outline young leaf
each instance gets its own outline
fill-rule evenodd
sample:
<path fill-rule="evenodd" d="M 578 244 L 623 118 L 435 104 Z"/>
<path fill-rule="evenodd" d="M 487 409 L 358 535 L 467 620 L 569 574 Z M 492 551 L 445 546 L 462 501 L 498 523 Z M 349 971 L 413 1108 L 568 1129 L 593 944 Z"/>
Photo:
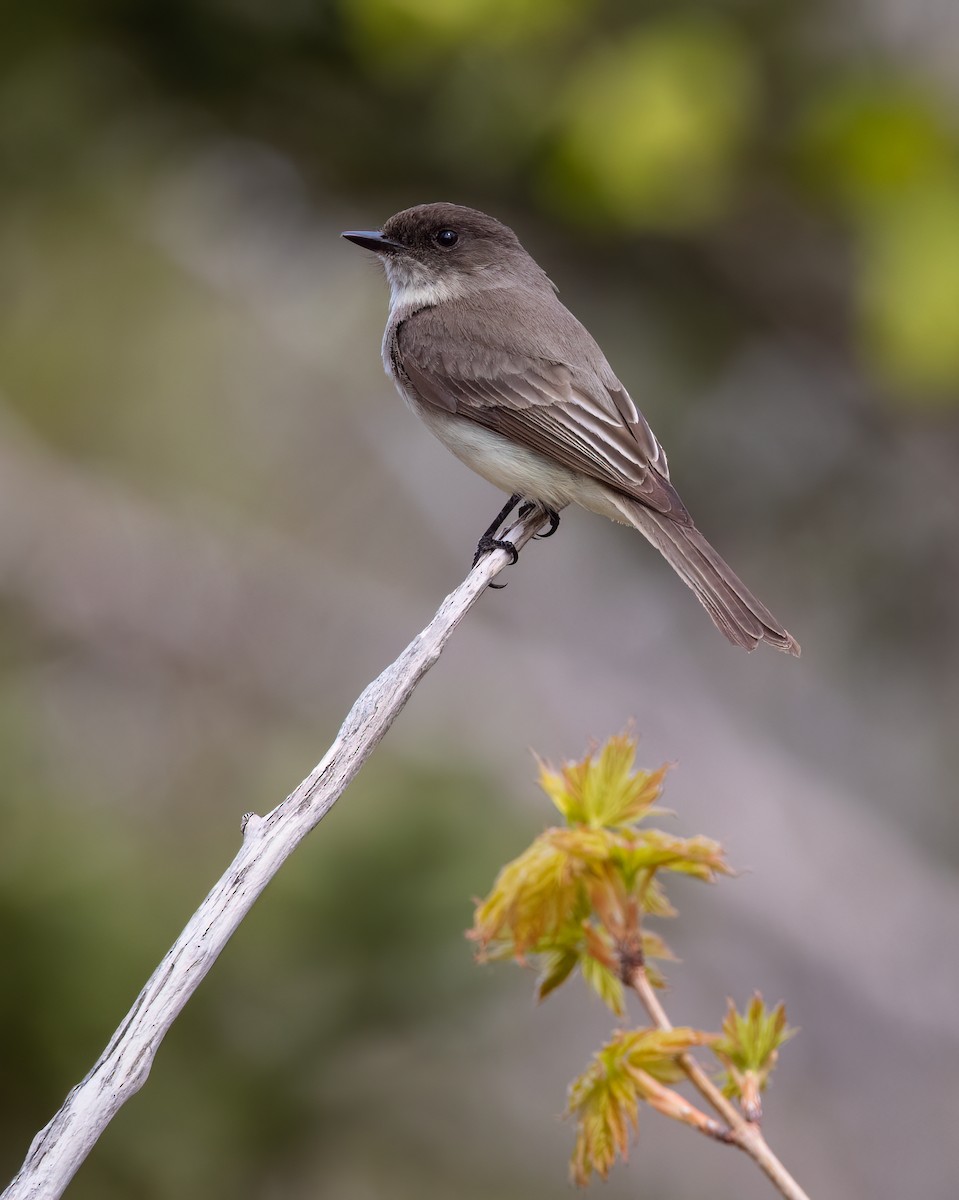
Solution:
<path fill-rule="evenodd" d="M 574 950 L 566 948 L 550 949 L 543 953 L 543 965 L 537 981 L 537 1000 L 542 1001 L 554 990 L 564 983 L 580 962 L 580 955 Z"/>
<path fill-rule="evenodd" d="M 711 1045 L 716 1039 L 716 1035 L 688 1027 L 676 1027 L 665 1031 L 653 1028 L 623 1031 L 615 1035 L 609 1044 L 610 1048 L 616 1045 L 627 1070 L 641 1070 L 662 1083 L 678 1082 L 685 1075 L 678 1061 L 678 1057 L 695 1047 Z"/>
<path fill-rule="evenodd" d="M 645 929 L 642 934 L 643 956 L 647 963 L 652 959 L 657 959 L 667 961 L 678 961 L 669 946 L 662 937 Z"/>
<path fill-rule="evenodd" d="M 655 959 L 666 961 L 677 961 L 667 943 L 659 936 L 644 929 L 641 937 L 646 978 L 654 988 L 661 989 L 666 988 L 666 981 L 662 972 L 650 961 Z"/>
<path fill-rule="evenodd" d="M 549 830 L 537 838 L 526 851 L 501 870 L 488 897 L 478 905 L 469 936 L 479 943 L 482 954 L 494 941 L 511 945 L 514 956 L 521 958 L 545 937 L 554 937 L 575 918 L 580 895 L 578 879 L 585 865 L 551 837 L 567 831 Z"/>
<path fill-rule="evenodd" d="M 676 910 L 669 901 L 661 885 L 655 875 L 655 871 L 647 871 L 641 873 L 636 882 L 635 890 L 642 906 L 643 912 L 656 917 L 673 917 L 677 915 Z"/>
<path fill-rule="evenodd" d="M 587 1070 L 569 1086 L 567 1113 L 576 1117 L 578 1125 L 576 1142 L 571 1162 L 571 1173 L 575 1182 L 585 1185 L 593 1171 L 605 1179 L 618 1154 L 625 1159 L 627 1155 L 629 1132 L 637 1127 L 639 1101 L 644 1100 L 670 1116 L 712 1133 L 715 1124 L 678 1095 L 660 1085 L 680 1079 L 684 1073 L 675 1060 L 692 1047 L 710 1044 L 714 1036 L 689 1028 L 677 1028 L 670 1030 L 646 1029 L 619 1032 L 596 1054 Z"/>
<path fill-rule="evenodd" d="M 654 829 L 639 830 L 617 852 L 615 857 L 627 878 L 636 877 L 641 871 L 665 869 L 691 875 L 706 882 L 714 882 L 718 875 L 727 875 L 732 873 L 726 861 L 720 844 L 706 837 L 679 838 Z"/>
<path fill-rule="evenodd" d="M 654 772 L 635 770 L 636 739 L 626 733 L 610 738 L 598 752 L 589 753 L 580 761 L 566 764 L 558 771 L 539 759 L 539 784 L 570 824 L 587 824 L 592 827 L 618 827 L 637 822 L 648 815 L 661 793 L 666 767 Z"/>
<path fill-rule="evenodd" d="M 619 1056 L 605 1048 L 596 1054 L 587 1070 L 569 1086 L 567 1113 L 576 1117 L 578 1127 L 575 1146 L 570 1166 L 573 1180 L 580 1185 L 587 1183 L 593 1171 L 605 1180 L 617 1156 L 627 1157 L 630 1128 L 636 1129 L 638 1124 L 638 1097 L 635 1085 L 625 1070 Z"/>
<path fill-rule="evenodd" d="M 761 1116 L 760 1093 L 764 1090 L 777 1061 L 779 1047 L 798 1031 L 787 1026 L 785 1008 L 782 1002 L 769 1011 L 758 992 L 753 995 L 745 1012 L 741 1015 L 730 1000 L 722 1028 L 723 1033 L 713 1046 L 714 1053 L 726 1069 L 724 1088 L 725 1094 L 740 1098 L 747 1119 L 758 1120 Z"/>
<path fill-rule="evenodd" d="M 623 1016 L 625 1012 L 625 994 L 624 985 L 617 974 L 597 958 L 587 955 L 582 958 L 580 965 L 584 981 L 597 994 L 616 1016 Z"/>

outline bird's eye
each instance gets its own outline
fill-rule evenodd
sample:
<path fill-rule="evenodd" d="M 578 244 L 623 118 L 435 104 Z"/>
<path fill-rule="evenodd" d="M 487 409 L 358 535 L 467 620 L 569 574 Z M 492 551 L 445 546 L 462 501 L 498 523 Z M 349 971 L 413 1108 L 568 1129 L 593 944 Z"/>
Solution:
<path fill-rule="evenodd" d="M 434 240 L 442 249 L 451 249 L 459 240 L 458 234 L 453 229 L 442 229 L 434 234 Z"/>

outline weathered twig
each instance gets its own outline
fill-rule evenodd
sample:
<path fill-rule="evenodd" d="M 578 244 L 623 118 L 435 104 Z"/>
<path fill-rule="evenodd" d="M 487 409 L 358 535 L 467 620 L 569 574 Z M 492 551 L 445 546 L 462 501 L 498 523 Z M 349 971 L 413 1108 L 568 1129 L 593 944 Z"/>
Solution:
<path fill-rule="evenodd" d="M 0 1200 L 54 1200 L 59 1197 L 116 1112 L 145 1083 L 160 1042 L 251 907 L 292 851 L 329 811 L 379 743 L 425 673 L 433 666 L 455 629 L 491 581 L 510 561 L 506 551 L 500 549 L 482 558 L 459 587 L 447 597 L 430 623 L 358 698 L 328 752 L 303 782 L 265 817 L 245 817 L 243 845 L 230 866 L 210 892 L 147 983 L 94 1067 L 70 1093 L 58 1113 L 37 1135 L 20 1170 Z M 518 521 L 505 536 L 518 548 L 525 545 L 546 520 L 539 510 Z"/>
<path fill-rule="evenodd" d="M 700 1094 L 720 1115 L 728 1126 L 728 1136 L 721 1139 L 737 1146 L 750 1156 L 766 1174 L 786 1200 L 809 1200 L 807 1194 L 793 1178 L 766 1143 L 758 1123 L 748 1121 L 735 1105 L 713 1082 L 690 1052 L 678 1056 L 677 1061 L 687 1077 Z M 652 1023 L 662 1031 L 674 1028 L 642 966 L 636 966 L 629 973 L 627 981 L 639 997 Z"/>

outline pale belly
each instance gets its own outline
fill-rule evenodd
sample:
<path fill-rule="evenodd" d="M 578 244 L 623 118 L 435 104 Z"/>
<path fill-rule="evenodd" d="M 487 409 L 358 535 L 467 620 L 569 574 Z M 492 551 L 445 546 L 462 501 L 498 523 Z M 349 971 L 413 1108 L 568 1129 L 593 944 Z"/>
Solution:
<path fill-rule="evenodd" d="M 621 509 L 612 502 L 609 491 L 600 483 L 550 460 L 466 419 L 423 404 L 398 387 L 408 404 L 440 441 L 462 462 L 495 486 L 510 494 L 517 493 L 526 499 L 539 501 L 557 511 L 572 502 L 619 522 L 626 520 Z"/>

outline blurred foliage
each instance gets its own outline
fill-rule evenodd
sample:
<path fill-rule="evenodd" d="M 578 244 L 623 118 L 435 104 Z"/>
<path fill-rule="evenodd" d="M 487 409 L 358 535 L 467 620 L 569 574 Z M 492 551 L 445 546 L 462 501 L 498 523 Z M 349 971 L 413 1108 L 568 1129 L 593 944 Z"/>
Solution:
<path fill-rule="evenodd" d="M 413 1167 L 404 1149 L 390 1144 L 419 1088 L 446 1085 L 427 1074 L 396 1075 L 386 1064 L 404 1060 L 420 1029 L 436 1040 L 452 1034 L 464 1019 L 464 1006 L 489 998 L 462 950 L 463 892 L 490 872 L 511 826 L 508 813 L 476 823 L 474 811 L 489 807 L 490 784 L 482 778 L 436 772 L 383 758 L 351 790 L 349 802 L 327 819 L 323 833 L 287 862 L 163 1044 L 147 1086 L 117 1117 L 70 1189 L 78 1197 L 261 1196 L 268 1185 L 296 1189 L 304 1172 L 328 1179 L 353 1164 L 353 1133 L 375 1121 L 386 1159 Z M 0 1058 L 0 1177 L 13 1174 L 33 1133 L 48 1119 L 68 1086 L 83 1076 L 211 881 L 210 865 L 219 858 L 224 868 L 235 847 L 195 820 L 188 852 L 178 823 L 156 827 L 148 840 L 138 835 L 136 818 L 101 809 L 76 795 L 69 806 L 22 792 L 16 784 L 23 751 L 5 744 L 4 837 L 0 843 L 0 956 L 18 969 L 0 990 L 3 1054 Z M 441 1164 L 423 1162 L 422 1170 L 443 1177 Z"/>
<path fill-rule="evenodd" d="M 860 261 L 858 293 L 864 342 L 874 363 L 893 383 L 927 397 L 945 397 L 959 378 L 959 143 L 955 121 L 948 121 L 945 108 L 915 82 L 874 72 L 862 76 L 851 74 L 821 91 L 806 114 L 798 145 L 812 184 L 840 208 L 858 234 Z"/>
<path fill-rule="evenodd" d="M 750 129 L 755 109 L 753 66 L 745 47 L 729 26 L 719 22 L 670 20 L 593 51 L 571 73 L 557 130 L 556 166 L 544 182 L 542 196 L 589 226 L 598 221 L 631 230 L 694 230 L 723 215 L 729 205 L 741 149 Z"/>
<path fill-rule="evenodd" d="M 349 28 L 357 54 L 370 57 L 386 73 L 397 69 L 405 72 L 438 60 L 445 53 L 455 52 L 467 46 L 497 51 L 515 49 L 567 35 L 571 29 L 580 25 L 586 6 L 583 0 L 557 0 L 553 4 L 539 0 L 357 0 L 339 5 L 342 17 Z"/>
<path fill-rule="evenodd" d="M 615 253 L 625 239 L 678 239 L 701 248 L 726 227 L 769 210 L 788 221 L 793 206 L 846 232 L 856 253 L 850 292 L 855 311 L 853 340 L 877 378 L 899 395 L 942 402 L 959 392 L 959 233 L 959 131 L 949 96 L 912 67 L 819 35 L 841 19 L 827 3 L 686 0 L 675 6 L 542 0 L 284 0 L 263 7 L 244 0 L 106 0 L 79 7 L 61 1 L 32 12 L 22 8 L 0 53 L 0 157 L 13 180 L 62 171 L 83 147 L 83 125 L 108 123 L 115 135 L 162 142 L 217 124 L 281 147 L 326 188 L 426 198 L 455 187 L 453 198 L 498 206 L 506 195 L 587 229 L 592 240 Z"/>

